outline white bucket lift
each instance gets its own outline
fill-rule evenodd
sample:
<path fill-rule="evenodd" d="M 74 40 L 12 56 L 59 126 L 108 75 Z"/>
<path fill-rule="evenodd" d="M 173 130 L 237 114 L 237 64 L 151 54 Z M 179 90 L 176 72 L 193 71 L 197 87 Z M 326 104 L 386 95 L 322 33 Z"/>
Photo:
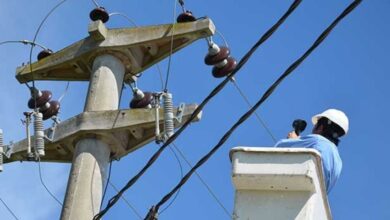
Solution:
<path fill-rule="evenodd" d="M 249 147 L 236 147 L 231 150 L 230 155 L 232 163 L 232 178 L 235 189 L 234 220 L 331 220 L 332 218 L 328 202 L 322 167 L 320 154 L 314 149 L 300 148 L 271 148 Z"/>

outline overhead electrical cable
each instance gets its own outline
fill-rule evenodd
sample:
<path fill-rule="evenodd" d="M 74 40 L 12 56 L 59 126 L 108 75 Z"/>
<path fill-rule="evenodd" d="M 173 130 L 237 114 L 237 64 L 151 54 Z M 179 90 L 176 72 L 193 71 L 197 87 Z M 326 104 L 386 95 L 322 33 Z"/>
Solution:
<path fill-rule="evenodd" d="M 195 173 L 196 175 L 200 181 L 205 187 L 210 195 L 213 197 L 216 202 L 221 208 L 224 212 L 229 218 L 230 219 L 232 219 L 232 217 L 228 210 L 227 209 L 223 204 L 219 198 L 218 200 L 218 198 L 211 188 L 196 170 Z M 177 152 L 179 152 L 179 154 L 191 169 L 193 166 L 189 161 L 184 154 L 180 149 L 175 143 L 172 143 L 172 144 Z"/>
<path fill-rule="evenodd" d="M 40 181 L 42 185 L 51 197 L 62 207 L 63 204 L 60 201 L 49 189 L 46 185 L 43 179 L 42 175 L 41 166 L 40 157 L 38 157 L 38 168 Z"/>
<path fill-rule="evenodd" d="M 109 165 L 108 176 L 106 182 L 106 183 L 103 194 L 101 202 L 100 209 L 103 205 L 104 199 L 107 192 L 108 185 L 109 185 L 108 183 L 110 182 L 112 167 L 112 160 L 111 160 Z"/>
<path fill-rule="evenodd" d="M 267 132 L 274 142 L 275 144 L 277 141 L 275 137 L 265 122 L 261 118 L 258 114 L 259 113 L 255 112 L 254 113 L 256 117 L 259 122 Z M 232 79 L 232 82 L 235 87 L 246 103 L 251 109 L 252 105 L 249 100 L 245 94 L 238 85 L 235 79 Z"/>
<path fill-rule="evenodd" d="M 1 202 L 9 212 L 14 218 L 14 219 L 19 220 L 19 219 L 12 210 L 1 197 L 0 200 Z"/>
<path fill-rule="evenodd" d="M 285 71 L 266 91 L 263 95 L 258 101 L 251 109 L 241 116 L 239 120 L 226 132 L 217 144 L 203 157 L 199 160 L 196 164 L 182 179 L 179 183 L 154 206 L 150 210 L 148 214 L 145 218 L 146 220 L 150 219 L 154 219 L 153 217 L 158 211 L 161 206 L 167 201 L 168 201 L 173 194 L 186 183 L 193 173 L 211 157 L 228 139 L 235 130 L 252 115 L 261 104 L 270 96 L 280 83 L 296 69 L 316 48 L 320 45 L 343 18 L 344 18 L 358 6 L 363 0 L 355 0 L 327 27 L 315 41 L 312 45 L 304 54 L 288 67 Z"/>
<path fill-rule="evenodd" d="M 125 195 L 122 195 L 121 198 L 125 203 L 135 214 L 138 218 L 142 220 L 143 219 L 139 212 L 135 209 L 135 207 L 131 205 L 129 201 L 123 196 Z M 115 190 L 118 194 L 119 190 L 112 182 L 108 182 L 109 184 L 114 190 L 114 192 Z"/>
<path fill-rule="evenodd" d="M 35 43 L 35 42 L 40 31 L 43 25 L 50 15 L 65 2 L 68 0 L 62 0 L 53 7 L 44 18 L 39 25 L 34 36 L 31 46 L 30 51 L 29 58 L 30 72 L 32 73 L 33 72 L 32 63 L 32 54 Z M 31 73 L 32 80 L 32 88 L 36 89 L 35 88 L 35 84 L 34 75 L 32 74 Z"/>
<path fill-rule="evenodd" d="M 227 77 L 216 87 L 212 91 L 202 102 L 194 111 L 191 115 L 175 133 L 155 152 L 144 167 L 131 179 L 128 182 L 119 192 L 119 193 L 110 199 L 106 207 L 99 213 L 95 215 L 94 220 L 101 219 L 108 210 L 118 201 L 122 194 L 134 184 L 146 171 L 157 159 L 164 149 L 174 141 L 189 125 L 198 115 L 202 110 L 207 103 L 224 88 L 224 87 L 249 59 L 252 55 L 258 48 L 261 45 L 277 30 L 297 7 L 298 7 L 302 0 L 294 0 L 294 1 L 289 8 L 281 18 L 269 29 L 260 38 L 255 44 L 244 56 L 240 61 L 233 72 Z"/>

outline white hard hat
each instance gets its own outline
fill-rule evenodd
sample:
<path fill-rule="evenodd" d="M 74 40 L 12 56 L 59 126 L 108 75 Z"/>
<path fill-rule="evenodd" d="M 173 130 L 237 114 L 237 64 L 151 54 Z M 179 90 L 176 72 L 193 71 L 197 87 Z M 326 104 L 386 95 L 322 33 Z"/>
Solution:
<path fill-rule="evenodd" d="M 349 129 L 349 122 L 348 118 L 345 114 L 345 113 L 339 110 L 335 109 L 329 109 L 325 111 L 312 117 L 312 121 L 314 125 L 317 124 L 318 120 L 323 117 L 325 117 L 332 121 L 333 122 L 338 125 L 344 130 L 344 131 L 346 135 Z"/>

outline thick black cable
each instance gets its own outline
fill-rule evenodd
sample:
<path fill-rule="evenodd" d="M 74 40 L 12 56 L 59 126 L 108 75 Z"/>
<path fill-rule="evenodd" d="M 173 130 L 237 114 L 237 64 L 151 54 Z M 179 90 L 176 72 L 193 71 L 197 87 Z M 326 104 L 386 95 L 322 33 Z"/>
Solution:
<path fill-rule="evenodd" d="M 14 218 L 14 219 L 19 220 L 19 219 L 15 214 L 6 203 L 1 197 L 0 200 L 1 202 L 10 213 Z"/>
<path fill-rule="evenodd" d="M 244 56 L 239 62 L 237 66 L 233 72 L 227 77 L 216 87 L 212 91 L 202 102 L 194 111 L 189 118 L 152 156 L 144 167 L 131 179 L 128 182 L 119 192 L 118 194 L 111 198 L 106 207 L 99 214 L 95 215 L 94 220 L 101 219 L 108 210 L 120 199 L 121 195 L 133 185 L 146 171 L 157 159 L 164 149 L 174 141 L 189 125 L 198 115 L 204 107 L 214 96 L 218 94 L 231 79 L 242 67 L 248 60 L 257 49 L 261 45 L 279 28 L 294 10 L 298 7 L 302 0 L 294 0 L 294 1 L 289 8 L 281 18 L 264 34 L 261 37 L 256 43 Z"/>
<path fill-rule="evenodd" d="M 103 194 L 101 202 L 100 209 L 103 205 L 104 199 L 107 192 L 108 185 L 109 185 L 108 183 L 110 182 L 112 167 L 112 161 L 111 159 L 109 166 L 108 176 L 106 182 L 106 183 Z"/>
<path fill-rule="evenodd" d="M 288 76 L 310 55 L 326 38 L 329 34 L 339 22 L 351 12 L 360 4 L 362 0 L 355 0 L 326 28 L 307 51 L 298 59 L 288 67 L 285 71 L 267 90 L 256 104 L 248 111 L 243 115 L 240 118 L 223 136 L 217 144 L 205 156 L 201 158 L 193 168 L 189 171 L 177 185 L 173 190 L 172 190 L 157 203 L 151 210 L 158 212 L 159 207 L 160 207 L 180 188 L 184 185 L 194 172 L 210 158 L 228 139 L 235 130 L 253 114 L 256 110 L 273 92 L 282 81 Z M 148 216 L 152 216 L 153 214 L 149 213 Z"/>

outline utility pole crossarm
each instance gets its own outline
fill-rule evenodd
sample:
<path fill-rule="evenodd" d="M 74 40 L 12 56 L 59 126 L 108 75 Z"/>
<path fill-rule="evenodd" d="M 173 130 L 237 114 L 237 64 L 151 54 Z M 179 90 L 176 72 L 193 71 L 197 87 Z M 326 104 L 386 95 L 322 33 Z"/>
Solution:
<path fill-rule="evenodd" d="M 74 147 L 74 143 L 83 138 L 90 137 L 94 137 L 108 143 L 111 149 L 112 157 L 118 159 L 154 140 L 155 122 L 154 109 L 129 109 L 125 110 L 114 110 L 106 111 L 84 112 L 57 125 L 55 129 L 52 138 L 50 133 L 53 132 L 50 128 L 45 130 L 45 135 L 50 137 L 51 140 L 45 139 L 46 156 L 41 157 L 41 161 L 48 162 L 72 162 Z M 14 144 L 8 148 L 8 153 L 9 158 L 5 157 L 4 163 L 8 163 L 16 161 L 27 161 L 27 138 Z M 176 128 L 180 127 L 190 116 L 197 106 L 193 104 L 185 106 L 181 123 L 177 122 L 175 124 Z M 160 127 L 163 127 L 164 115 L 162 109 L 160 109 Z M 177 114 L 178 110 L 176 107 L 173 114 Z M 200 114 L 194 121 L 200 120 Z"/>
<path fill-rule="evenodd" d="M 170 55 L 171 49 L 171 40 L 173 45 L 172 52 L 175 52 L 184 47 L 199 39 L 213 35 L 215 31 L 215 27 L 213 23 L 210 19 L 206 18 L 193 22 L 180 23 L 141 27 L 113 29 L 107 29 L 101 21 L 92 22 L 89 26 L 89 32 L 90 36 L 71 45 L 47 57 L 29 65 L 29 64 L 18 67 L 16 71 L 16 78 L 20 83 L 24 83 L 34 80 L 82 81 L 88 81 L 92 72 L 90 68 L 95 58 L 101 54 L 110 54 L 120 59 L 125 67 L 125 80 L 138 73 L 141 72 Z"/>

